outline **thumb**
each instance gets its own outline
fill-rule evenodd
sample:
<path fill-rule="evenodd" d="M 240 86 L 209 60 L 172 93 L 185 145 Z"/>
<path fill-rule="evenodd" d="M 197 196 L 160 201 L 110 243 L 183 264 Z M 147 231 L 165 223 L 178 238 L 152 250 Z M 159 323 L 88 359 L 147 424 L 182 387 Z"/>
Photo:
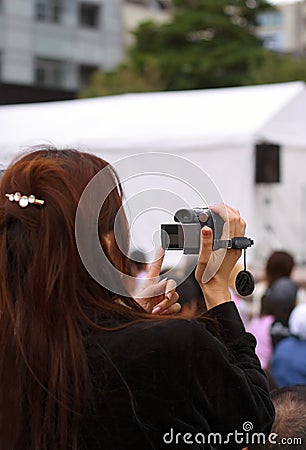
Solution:
<path fill-rule="evenodd" d="M 213 232 L 211 228 L 206 226 L 201 229 L 201 237 L 200 250 L 199 254 L 197 267 L 196 272 L 196 278 L 199 283 L 203 282 L 202 281 L 203 275 L 208 263 L 212 253 L 213 239 Z"/>

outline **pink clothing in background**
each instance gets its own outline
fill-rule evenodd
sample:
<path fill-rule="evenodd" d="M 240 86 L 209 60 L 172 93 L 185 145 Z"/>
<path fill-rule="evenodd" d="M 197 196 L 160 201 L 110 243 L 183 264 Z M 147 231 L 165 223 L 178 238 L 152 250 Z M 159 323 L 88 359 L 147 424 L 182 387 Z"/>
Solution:
<path fill-rule="evenodd" d="M 272 343 L 270 333 L 271 326 L 274 320 L 274 316 L 268 315 L 270 316 L 255 317 L 250 321 L 246 327 L 248 332 L 252 333 L 255 337 L 257 341 L 256 353 L 261 363 L 263 369 L 267 369 L 270 359 L 272 355 Z"/>

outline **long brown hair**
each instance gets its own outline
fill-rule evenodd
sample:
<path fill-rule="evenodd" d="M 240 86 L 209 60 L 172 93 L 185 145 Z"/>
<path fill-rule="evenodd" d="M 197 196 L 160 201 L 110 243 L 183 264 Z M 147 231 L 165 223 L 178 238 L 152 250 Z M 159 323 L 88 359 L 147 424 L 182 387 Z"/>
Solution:
<path fill-rule="evenodd" d="M 84 337 L 91 330 L 103 329 L 101 319 L 104 313 L 113 314 L 124 319 L 126 323 L 144 320 L 149 316 L 131 298 L 123 296 L 123 305 L 114 301 L 112 292 L 98 283 L 87 273 L 78 253 L 75 238 L 75 215 L 80 197 L 88 182 L 102 169 L 108 166 L 107 162 L 93 155 L 72 150 L 58 150 L 51 148 L 40 148 L 30 152 L 14 162 L 5 172 L 1 181 L 0 194 L 0 432 L 0 450 L 65 450 L 78 448 L 78 432 L 82 410 L 90 398 L 90 381 Z M 101 211 L 99 219 L 99 232 L 101 236 L 113 230 L 115 217 L 122 204 L 122 190 L 115 172 L 110 171 L 117 187 L 112 190 Z M 15 202 L 9 201 L 5 194 L 16 193 L 28 196 L 32 194 L 45 201 L 45 206 L 33 205 L 22 208 Z M 126 258 L 120 249 L 114 245 L 112 256 L 113 263 L 124 273 Z M 124 220 L 121 227 L 127 232 Z"/>

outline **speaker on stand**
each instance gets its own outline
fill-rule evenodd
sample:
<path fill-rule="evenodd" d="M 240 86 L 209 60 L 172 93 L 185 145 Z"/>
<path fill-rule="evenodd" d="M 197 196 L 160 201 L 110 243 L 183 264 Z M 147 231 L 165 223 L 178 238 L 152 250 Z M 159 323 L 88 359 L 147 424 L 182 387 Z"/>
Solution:
<path fill-rule="evenodd" d="M 272 200 L 273 202 L 272 195 L 274 187 L 281 182 L 281 163 L 280 159 L 281 153 L 280 145 L 278 144 L 262 142 L 257 144 L 255 147 L 255 183 L 257 187 L 258 204 L 260 212 L 260 220 L 262 224 L 262 238 L 257 249 L 259 258 L 264 258 L 268 257 L 270 252 L 280 247 L 280 243 L 275 232 L 271 215 L 273 209 Z"/>
<path fill-rule="evenodd" d="M 261 143 L 256 145 L 256 158 L 255 183 L 280 183 L 280 145 L 277 144 Z"/>

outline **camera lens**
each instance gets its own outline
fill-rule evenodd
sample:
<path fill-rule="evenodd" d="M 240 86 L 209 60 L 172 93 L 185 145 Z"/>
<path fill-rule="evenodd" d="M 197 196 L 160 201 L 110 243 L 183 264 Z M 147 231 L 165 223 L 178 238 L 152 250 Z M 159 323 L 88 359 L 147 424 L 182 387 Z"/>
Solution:
<path fill-rule="evenodd" d="M 207 222 L 209 217 L 207 213 L 203 212 L 201 213 L 200 213 L 198 217 L 200 222 L 202 223 L 206 223 Z"/>

